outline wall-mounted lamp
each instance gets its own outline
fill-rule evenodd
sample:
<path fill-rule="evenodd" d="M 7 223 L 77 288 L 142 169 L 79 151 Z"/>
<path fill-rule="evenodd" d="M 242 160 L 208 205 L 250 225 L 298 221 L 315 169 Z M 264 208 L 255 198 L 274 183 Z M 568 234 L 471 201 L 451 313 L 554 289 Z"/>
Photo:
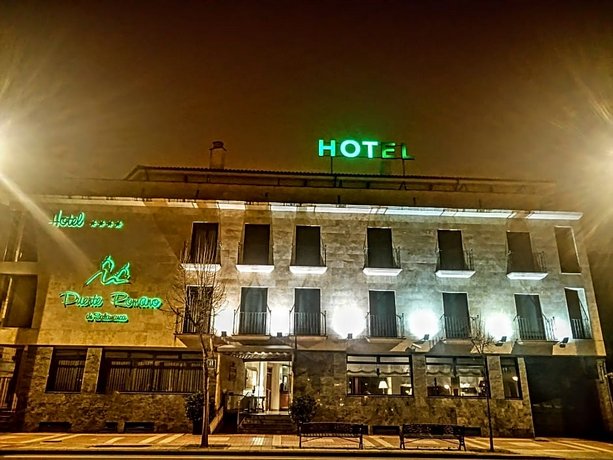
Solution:
<path fill-rule="evenodd" d="M 353 333 L 348 333 L 347 335 L 347 339 L 349 340 L 353 339 Z"/>
<path fill-rule="evenodd" d="M 503 336 L 494 344 L 497 346 L 502 346 L 507 340 L 507 336 Z"/>
<path fill-rule="evenodd" d="M 227 331 L 221 331 L 221 337 L 227 337 Z"/>
<path fill-rule="evenodd" d="M 277 338 L 283 337 L 283 333 L 281 332 L 277 332 L 276 336 L 279 337 Z"/>
<path fill-rule="evenodd" d="M 561 348 L 565 348 L 569 341 L 569 337 L 567 336 L 568 337 L 564 337 L 558 344 Z"/>
<path fill-rule="evenodd" d="M 420 339 L 414 342 L 416 344 L 420 345 L 429 340 L 430 336 L 430 334 L 425 334 L 422 339 Z"/>

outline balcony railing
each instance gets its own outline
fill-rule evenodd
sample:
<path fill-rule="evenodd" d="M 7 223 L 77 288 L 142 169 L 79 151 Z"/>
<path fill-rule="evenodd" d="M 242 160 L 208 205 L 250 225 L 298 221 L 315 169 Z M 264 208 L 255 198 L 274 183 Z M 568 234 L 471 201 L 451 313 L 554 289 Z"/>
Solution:
<path fill-rule="evenodd" d="M 235 311 L 234 324 L 234 333 L 240 335 L 270 335 L 270 321 L 271 313 L 267 307 L 266 311 L 256 312 L 242 311 L 240 308 Z"/>
<path fill-rule="evenodd" d="M 592 337 L 591 326 L 589 320 L 585 318 L 577 319 L 579 318 L 571 318 L 571 325 L 572 337 L 575 339 L 591 339 Z"/>
<path fill-rule="evenodd" d="M 518 337 L 522 340 L 535 341 L 556 341 L 555 326 L 555 318 L 548 319 L 543 315 L 540 317 L 535 320 L 518 316 L 515 319 Z"/>
<path fill-rule="evenodd" d="M 313 313 L 307 312 L 296 312 L 293 308 L 290 312 L 290 330 L 293 335 L 304 336 L 326 336 L 326 312 L 320 312 Z"/>
<path fill-rule="evenodd" d="M 471 335 L 471 331 L 470 318 L 467 316 L 465 317 L 449 315 L 442 315 L 441 321 L 446 339 L 469 339 Z"/>
<path fill-rule="evenodd" d="M 378 315 L 369 312 L 367 316 L 368 335 L 369 337 L 392 338 L 400 338 L 404 337 L 404 319 L 403 315 L 392 314 L 384 315 Z"/>
<path fill-rule="evenodd" d="M 460 258 L 449 255 L 445 255 L 445 252 L 439 250 L 438 253 L 437 260 L 436 275 L 439 277 L 462 278 L 468 278 L 475 274 L 472 250 L 466 250 L 462 251 L 462 257 Z"/>
<path fill-rule="evenodd" d="M 528 257 L 524 257 L 524 254 L 515 254 L 509 250 L 507 260 L 507 277 L 511 279 L 542 279 L 547 275 L 547 271 L 545 261 L 544 252 L 534 252 Z"/>
<path fill-rule="evenodd" d="M 190 311 L 189 307 L 186 307 L 180 329 L 179 328 L 178 334 L 213 334 L 213 316 L 209 314 L 198 315 L 191 312 Z"/>

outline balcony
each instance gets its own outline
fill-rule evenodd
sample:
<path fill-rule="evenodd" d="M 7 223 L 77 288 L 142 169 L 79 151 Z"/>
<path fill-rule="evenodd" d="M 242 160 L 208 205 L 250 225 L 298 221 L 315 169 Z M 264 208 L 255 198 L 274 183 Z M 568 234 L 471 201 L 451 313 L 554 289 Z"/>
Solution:
<path fill-rule="evenodd" d="M 258 312 L 241 311 L 240 308 L 235 311 L 234 320 L 234 335 L 270 335 L 270 325 L 271 311 L 267 307 L 266 311 Z"/>
<path fill-rule="evenodd" d="M 446 257 L 439 249 L 437 261 L 436 276 L 440 278 L 470 278 L 475 274 L 472 250 L 466 250 L 462 251 L 463 258 Z"/>
<path fill-rule="evenodd" d="M 450 315 L 441 315 L 441 324 L 445 339 L 470 339 L 471 335 L 471 330 L 470 319 L 467 315 L 466 317 Z"/>
<path fill-rule="evenodd" d="M 399 248 L 392 248 L 389 259 L 389 263 L 383 264 L 369 260 L 369 251 L 366 247 L 364 251 L 365 264 L 363 271 L 364 274 L 370 276 L 397 276 L 402 270 L 400 264 L 400 253 Z"/>
<path fill-rule="evenodd" d="M 377 315 L 369 312 L 367 316 L 367 326 L 368 328 L 367 333 L 368 337 L 377 338 L 400 338 L 404 337 L 404 316 L 395 314 L 393 315 Z"/>
<path fill-rule="evenodd" d="M 181 264 L 184 270 L 191 272 L 216 272 L 220 270 L 221 266 L 221 245 L 218 243 L 212 246 L 209 252 L 206 247 L 198 251 L 193 250 L 185 243 L 181 259 Z"/>
<path fill-rule="evenodd" d="M 260 258 L 257 254 L 253 254 L 253 253 L 246 257 L 243 244 L 239 243 L 238 252 L 238 262 L 236 266 L 237 270 L 242 273 L 271 273 L 274 269 L 274 263 L 271 248 L 268 248 L 267 254 L 263 254 Z"/>
<path fill-rule="evenodd" d="M 323 274 L 327 271 L 326 256 L 326 249 L 325 245 L 320 245 L 320 253 L 318 256 L 316 252 L 313 254 L 309 254 L 305 257 L 297 257 L 297 252 L 295 247 L 293 251 L 291 263 L 289 268 L 291 273 L 296 274 L 317 274 L 315 275 Z"/>
<path fill-rule="evenodd" d="M 301 336 L 326 336 L 326 312 L 321 312 L 312 313 L 308 312 L 296 312 L 293 308 L 290 312 L 290 330 L 292 335 Z"/>
<path fill-rule="evenodd" d="M 542 315 L 536 319 L 517 316 L 515 320 L 517 335 L 521 341 L 556 341 L 555 326 L 555 318 L 548 319 L 543 315 Z"/>
<path fill-rule="evenodd" d="M 587 318 L 580 318 L 582 319 L 575 318 L 571 318 L 571 327 L 572 335 L 573 339 L 592 339 L 592 334 L 590 322 Z"/>
<path fill-rule="evenodd" d="M 521 253 L 515 254 L 509 250 L 507 261 L 507 278 L 515 280 L 542 280 L 547 276 L 547 272 L 543 252 L 534 252 L 528 255 Z"/>

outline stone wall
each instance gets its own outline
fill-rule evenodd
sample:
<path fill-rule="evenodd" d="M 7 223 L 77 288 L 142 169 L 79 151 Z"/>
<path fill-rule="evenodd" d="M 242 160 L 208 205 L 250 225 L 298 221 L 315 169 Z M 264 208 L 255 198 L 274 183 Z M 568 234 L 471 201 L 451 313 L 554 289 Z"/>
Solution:
<path fill-rule="evenodd" d="M 45 391 L 52 354 L 52 347 L 39 347 L 36 351 L 34 364 L 27 396 L 27 408 L 23 427 L 25 431 L 36 431 L 40 422 L 69 422 L 73 432 L 93 432 L 102 430 L 107 422 L 118 422 L 119 432 L 123 431 L 123 426 L 126 421 L 139 421 L 155 422 L 155 430 L 159 432 L 191 432 L 191 422 L 185 417 L 184 396 L 175 394 L 170 395 L 154 394 L 136 394 L 116 393 L 107 395 L 95 393 L 101 354 L 101 348 L 89 348 L 82 383 L 81 393 L 58 393 Z"/>
<path fill-rule="evenodd" d="M 449 423 L 481 428 L 484 435 L 488 432 L 486 401 L 482 398 L 427 397 L 425 359 L 424 355 L 413 355 L 413 374 L 414 395 L 409 397 L 393 396 L 348 396 L 346 392 L 347 381 L 346 372 L 346 354 L 342 352 L 303 352 L 299 353 L 297 373 L 294 388 L 294 395 L 307 394 L 314 396 L 319 404 L 317 420 L 326 421 L 342 421 L 375 425 L 399 425 L 405 423 Z M 525 369 L 520 361 L 523 395 L 523 400 L 506 400 L 503 393 L 499 359 L 490 356 L 488 363 L 491 373 L 492 394 L 491 409 L 493 420 L 493 431 L 496 436 L 533 436 L 533 431 Z"/>

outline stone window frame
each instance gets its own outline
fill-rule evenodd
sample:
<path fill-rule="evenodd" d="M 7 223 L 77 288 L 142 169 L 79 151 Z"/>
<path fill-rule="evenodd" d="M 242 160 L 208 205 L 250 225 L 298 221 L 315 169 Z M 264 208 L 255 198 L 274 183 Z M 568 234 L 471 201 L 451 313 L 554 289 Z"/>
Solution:
<path fill-rule="evenodd" d="M 413 364 L 413 360 L 411 355 L 375 354 L 346 354 L 346 364 L 347 368 L 346 373 L 347 382 L 346 393 L 347 397 L 370 397 L 387 398 L 391 397 L 410 398 L 415 396 Z M 362 393 L 351 393 L 349 381 L 349 364 L 360 364 L 368 366 L 375 366 L 377 370 L 381 370 L 381 366 L 408 366 L 408 371 L 410 394 L 403 394 L 399 393 L 389 394 L 380 394 L 372 393 L 368 394 Z M 383 373 L 377 373 L 375 379 L 383 379 L 380 377 L 390 377 L 401 374 Z M 400 361 L 401 359 L 407 361 Z"/>

